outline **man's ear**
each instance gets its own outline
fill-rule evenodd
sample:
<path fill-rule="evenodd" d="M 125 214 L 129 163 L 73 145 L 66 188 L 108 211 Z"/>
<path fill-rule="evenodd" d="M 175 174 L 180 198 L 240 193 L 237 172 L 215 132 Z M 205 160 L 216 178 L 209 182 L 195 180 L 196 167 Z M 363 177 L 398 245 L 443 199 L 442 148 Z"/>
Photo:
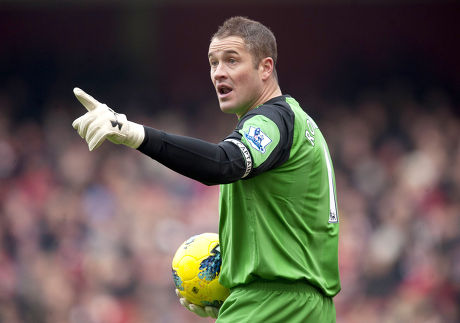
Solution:
<path fill-rule="evenodd" d="M 261 60 L 259 64 L 259 72 L 262 80 L 265 81 L 273 74 L 274 66 L 274 62 L 272 58 L 270 57 L 266 57 Z"/>

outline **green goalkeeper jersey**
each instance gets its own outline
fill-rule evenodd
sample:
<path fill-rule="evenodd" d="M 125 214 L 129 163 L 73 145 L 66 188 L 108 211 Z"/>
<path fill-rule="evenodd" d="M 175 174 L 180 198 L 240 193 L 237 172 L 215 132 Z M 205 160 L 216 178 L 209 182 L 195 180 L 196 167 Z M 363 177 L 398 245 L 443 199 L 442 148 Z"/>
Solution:
<path fill-rule="evenodd" d="M 340 283 L 338 265 L 338 239 L 339 227 L 336 197 L 334 172 L 326 141 L 314 121 L 302 110 L 297 101 L 286 94 L 272 99 L 264 104 L 250 111 L 240 119 L 235 130 L 226 140 L 232 142 L 239 147 L 246 159 L 246 171 L 242 179 L 220 187 L 220 220 L 219 229 L 222 258 L 220 283 L 229 288 L 259 279 L 268 280 L 303 280 L 316 287 L 328 296 L 335 296 L 340 290 Z"/>

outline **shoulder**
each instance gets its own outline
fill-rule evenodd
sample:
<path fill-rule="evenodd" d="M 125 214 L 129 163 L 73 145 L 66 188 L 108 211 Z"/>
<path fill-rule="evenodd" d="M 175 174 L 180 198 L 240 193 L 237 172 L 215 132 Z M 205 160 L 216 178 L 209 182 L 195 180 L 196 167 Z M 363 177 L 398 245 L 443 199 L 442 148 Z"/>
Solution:
<path fill-rule="evenodd" d="M 269 155 L 272 151 L 276 151 L 283 147 L 290 147 L 292 140 L 292 135 L 294 119 L 294 114 L 290 107 L 286 102 L 286 96 L 280 96 L 270 100 L 262 105 L 250 111 L 242 117 L 235 130 L 240 133 L 242 143 L 249 147 L 254 156 L 260 153 L 264 155 Z"/>
<path fill-rule="evenodd" d="M 273 120 L 274 121 L 280 118 L 284 118 L 289 117 L 294 114 L 290 106 L 286 100 L 286 99 L 291 97 L 287 95 L 283 95 L 274 98 L 270 100 L 256 108 L 250 111 L 242 117 L 241 121 L 246 120 L 255 116 L 259 115 L 263 115 Z"/>
<path fill-rule="evenodd" d="M 247 150 L 252 162 L 252 171 L 246 178 L 250 178 L 256 175 L 274 168 L 280 165 L 288 159 L 293 140 L 294 117 L 294 113 L 290 106 L 286 101 L 288 96 L 283 95 L 272 99 L 260 106 L 250 111 L 240 119 L 233 133 L 226 140 L 231 140 L 241 148 L 244 155 Z"/>
<path fill-rule="evenodd" d="M 283 95 L 272 99 L 245 114 L 239 121 L 237 127 L 241 129 L 245 123 L 257 123 L 261 122 L 263 124 L 270 123 L 274 123 L 281 131 L 289 124 L 293 123 L 294 117 L 294 113 L 289 105 L 285 99 L 291 97 L 287 95 Z"/>

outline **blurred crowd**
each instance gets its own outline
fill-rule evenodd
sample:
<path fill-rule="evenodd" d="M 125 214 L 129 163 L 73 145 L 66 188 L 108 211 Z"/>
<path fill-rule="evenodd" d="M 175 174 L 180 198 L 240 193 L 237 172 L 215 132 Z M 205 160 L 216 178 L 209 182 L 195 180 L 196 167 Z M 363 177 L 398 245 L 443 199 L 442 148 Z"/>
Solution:
<path fill-rule="evenodd" d="M 85 143 L 71 127 L 72 121 L 84 112 L 68 88 L 65 93 L 51 91 L 43 100 L 39 117 L 17 118 L 17 102 L 11 91 L 0 91 L 0 272 L 0 323 L 98 323 L 209 322 L 213 320 L 200 318 L 182 308 L 175 295 L 171 272 L 171 261 L 177 247 L 192 234 L 218 231 L 218 186 L 208 187 L 181 176 L 134 150 L 106 143 L 94 152 L 89 152 Z M 338 323 L 379 322 L 455 323 L 460 321 L 460 164 L 460 117 L 454 102 L 444 91 L 432 89 L 419 96 L 406 87 L 389 85 L 373 91 L 364 91 L 351 102 L 319 99 L 300 101 L 304 108 L 317 122 L 328 142 L 335 167 L 341 228 L 339 253 L 342 290 L 335 299 Z M 168 131 L 217 142 L 233 129 L 237 119 L 221 113 L 215 101 L 197 103 L 196 114 L 167 104 L 160 109 L 131 109 L 137 102 L 115 108 L 130 119 Z"/>

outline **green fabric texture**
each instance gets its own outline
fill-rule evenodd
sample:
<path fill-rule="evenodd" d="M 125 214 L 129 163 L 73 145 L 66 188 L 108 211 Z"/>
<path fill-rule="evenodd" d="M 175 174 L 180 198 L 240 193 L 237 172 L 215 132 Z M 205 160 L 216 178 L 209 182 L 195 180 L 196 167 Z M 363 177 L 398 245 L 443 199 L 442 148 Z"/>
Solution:
<path fill-rule="evenodd" d="M 221 308 L 216 323 L 336 323 L 336 317 L 335 309 L 332 298 L 325 296 L 314 288 L 304 283 L 295 283 L 291 284 L 276 281 L 274 282 L 256 282 L 251 284 L 233 289 L 230 295 Z"/>
<path fill-rule="evenodd" d="M 269 280 L 282 279 L 293 281 L 305 281 L 319 289 L 326 296 L 334 296 L 340 291 L 340 281 L 338 267 L 338 236 L 339 228 L 335 189 L 335 179 L 327 145 L 320 130 L 294 99 L 282 97 L 277 104 L 282 105 L 286 111 L 292 111 L 295 117 L 285 118 L 294 122 L 292 144 L 288 160 L 279 166 L 256 176 L 220 186 L 220 218 L 219 231 L 222 256 L 220 283 L 229 288 L 261 279 Z M 261 114 L 247 119 L 242 128 L 243 134 L 249 132 L 250 127 L 260 127 L 263 133 L 273 141 L 265 146 L 265 154 L 259 151 L 247 140 L 241 140 L 251 153 L 256 162 L 260 164 L 271 154 L 279 141 L 275 136 L 281 132 L 274 129 L 274 125 L 282 128 Z"/>

